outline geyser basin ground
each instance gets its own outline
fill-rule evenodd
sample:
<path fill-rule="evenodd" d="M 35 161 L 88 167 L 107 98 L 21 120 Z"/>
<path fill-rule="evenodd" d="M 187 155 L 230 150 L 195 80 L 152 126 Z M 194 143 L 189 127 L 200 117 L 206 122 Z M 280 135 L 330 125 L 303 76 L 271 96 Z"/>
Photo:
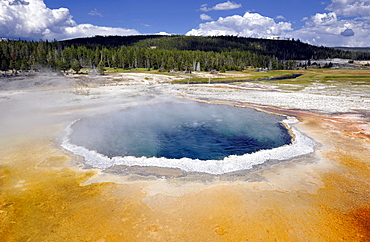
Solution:
<path fill-rule="evenodd" d="M 240 105 L 260 104 L 259 108 L 279 114 L 297 117 L 301 121 L 293 126 L 320 144 L 312 155 L 296 158 L 291 161 L 265 166 L 235 175 L 211 176 L 204 174 L 192 174 L 176 177 L 161 173 L 165 178 L 132 173 L 136 167 L 121 174 L 102 172 L 96 169 L 80 169 L 78 157 L 71 155 L 56 145 L 65 126 L 77 119 L 104 112 L 138 104 L 137 100 L 147 100 L 146 95 L 153 95 L 153 86 L 114 84 L 87 88 L 89 95 L 82 94 L 74 88 L 40 88 L 40 78 L 28 78 L 21 81 L 22 85 L 27 83 L 31 90 L 1 89 L 0 94 L 0 114 L 2 121 L 0 128 L 1 143 L 0 156 L 0 237 L 2 241 L 177 241 L 364 241 L 370 237 L 369 223 L 370 219 L 370 163 L 369 128 L 369 115 L 361 119 L 349 114 L 331 115 L 338 112 L 360 112 L 355 110 L 370 110 L 369 88 L 344 86 L 337 82 L 330 82 L 330 92 L 312 82 L 313 89 L 300 89 L 287 93 L 285 84 L 281 84 L 281 92 L 262 87 L 266 85 L 247 83 L 226 88 L 179 85 L 157 85 L 161 96 L 171 92 L 171 97 L 183 93 L 189 97 L 209 100 L 229 100 Z M 70 74 L 67 79 L 45 78 L 58 84 L 85 79 L 92 83 L 91 77 L 85 76 L 75 78 Z M 176 170 L 148 168 L 142 167 L 137 170 L 158 170 L 166 172 L 181 173 Z M 320 69 L 318 72 L 339 73 L 344 70 Z M 3 83 L 8 86 L 19 82 L 4 78 Z M 136 82 L 144 83 L 147 74 Z M 277 83 L 268 82 L 268 86 L 277 86 Z M 320 114 L 308 110 L 323 110 Z M 234 88 L 247 86 L 248 90 Z M 109 76 L 97 77 L 106 80 Z"/>
<path fill-rule="evenodd" d="M 248 108 L 234 107 L 226 105 L 212 105 L 201 103 L 178 103 L 170 102 L 132 107 L 124 110 L 103 115 L 99 115 L 77 121 L 68 128 L 68 133 L 63 142 L 63 146 L 74 153 L 85 157 L 86 163 L 95 167 L 103 169 L 116 165 L 137 166 L 151 166 L 171 168 L 178 168 L 190 172 L 204 172 L 214 174 L 221 174 L 240 170 L 251 169 L 253 165 L 259 164 L 271 159 L 281 160 L 308 153 L 313 151 L 314 142 L 303 136 L 297 130 L 293 131 L 295 138 L 293 143 L 288 131 L 282 123 L 284 118 Z"/>

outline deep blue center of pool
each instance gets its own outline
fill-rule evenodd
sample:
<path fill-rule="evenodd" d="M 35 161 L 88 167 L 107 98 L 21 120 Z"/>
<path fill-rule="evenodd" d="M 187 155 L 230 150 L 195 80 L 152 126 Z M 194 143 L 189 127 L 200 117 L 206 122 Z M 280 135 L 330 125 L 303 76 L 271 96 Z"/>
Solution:
<path fill-rule="evenodd" d="M 203 160 L 221 160 L 230 155 L 241 155 L 255 152 L 262 149 L 270 149 L 291 143 L 291 137 L 285 127 L 281 125 L 282 117 L 261 112 L 247 108 L 234 107 L 225 105 L 213 105 L 198 103 L 171 103 L 147 105 L 133 107 L 103 115 L 99 115 L 83 119 L 77 122 L 72 126 L 73 132 L 70 137 L 72 143 L 98 152 L 109 157 L 121 156 L 152 157 L 161 157 L 178 159 L 184 157 Z"/>

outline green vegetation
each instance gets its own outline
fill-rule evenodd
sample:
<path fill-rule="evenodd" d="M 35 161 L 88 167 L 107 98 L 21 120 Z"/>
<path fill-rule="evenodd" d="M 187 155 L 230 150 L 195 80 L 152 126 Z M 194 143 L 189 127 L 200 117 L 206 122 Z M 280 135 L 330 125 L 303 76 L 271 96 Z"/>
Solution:
<path fill-rule="evenodd" d="M 330 86 L 334 84 L 338 86 L 344 85 L 349 86 L 353 85 L 362 86 L 370 85 L 370 70 L 361 70 L 339 69 L 310 69 L 308 70 L 302 70 L 301 72 L 303 75 L 295 79 L 277 80 L 269 83 L 272 83 L 286 85 L 285 89 L 289 89 L 300 90 L 304 88 L 313 84 L 318 84 L 323 85 Z"/>
<path fill-rule="evenodd" d="M 97 68 L 97 72 L 101 75 L 104 75 L 105 70 L 106 71 L 104 63 L 101 61 L 98 66 Z"/>
<path fill-rule="evenodd" d="M 310 80 L 317 80 L 323 83 L 329 82 L 332 80 L 338 82 L 342 81 L 347 82 L 350 80 L 365 81 L 370 81 L 370 71 L 368 70 L 362 70 L 340 69 L 327 69 L 329 70 L 321 69 L 309 69 L 311 70 L 303 71 L 304 75 L 297 79 Z"/>
<path fill-rule="evenodd" d="M 79 71 L 80 71 L 82 67 L 77 59 L 73 59 L 75 60 L 72 60 L 71 66 L 72 70 L 73 70 L 77 73 L 79 73 Z"/>
<path fill-rule="evenodd" d="M 347 76 L 340 75 L 338 76 L 325 76 L 325 79 L 336 79 L 340 78 L 347 79 L 362 79 L 364 78 L 369 79 L 370 77 L 368 76 L 359 75 L 355 75 Z"/>
<path fill-rule="evenodd" d="M 248 51 L 258 55 L 271 56 L 278 58 L 280 60 L 303 60 L 316 59 L 335 58 L 358 59 L 370 59 L 370 55 L 361 49 L 357 51 L 343 49 L 313 46 L 308 44 L 303 43 L 299 40 L 272 40 L 229 36 L 203 37 L 197 36 L 185 36 L 175 35 L 171 36 L 149 35 L 147 36 L 112 36 L 106 37 L 98 36 L 91 38 L 83 38 L 64 41 L 62 43 L 67 45 L 84 46 L 91 48 L 95 46 L 111 48 L 114 47 L 119 47 L 123 45 L 128 46 L 135 46 L 138 48 L 150 48 L 171 50 L 194 51 L 214 52 L 218 53 L 225 52 L 239 52 Z"/>
<path fill-rule="evenodd" d="M 14 72 L 22 70 L 35 70 L 46 67 L 56 70 L 65 71 L 72 68 L 77 74 L 83 68 L 95 68 L 100 74 L 112 70 L 129 70 L 136 69 L 148 71 L 157 70 L 161 72 L 178 71 L 206 71 L 217 70 L 222 73 L 229 70 L 241 71 L 250 69 L 261 68 L 272 70 L 296 70 L 295 60 L 325 58 L 361 58 L 370 59 L 370 53 L 345 51 L 332 48 L 311 46 L 303 43 L 298 40 L 270 40 L 235 37 L 231 36 L 217 37 L 169 36 L 138 36 L 118 37 L 120 36 L 85 38 L 58 42 L 38 41 L 0 41 L 0 67 L 3 72 L 10 71 Z"/>
<path fill-rule="evenodd" d="M 230 72 L 231 76 L 215 75 L 211 78 L 207 77 L 198 77 L 197 75 L 193 75 L 189 74 L 187 79 L 179 80 L 172 82 L 174 83 L 187 83 L 191 84 L 204 83 L 216 83 L 239 82 L 243 82 L 260 81 L 266 79 L 280 79 L 284 78 L 285 79 L 290 77 L 295 78 L 293 75 L 301 73 L 296 70 L 294 74 L 290 71 L 286 71 L 276 70 L 275 71 L 263 72 L 250 71 L 236 72 Z"/>

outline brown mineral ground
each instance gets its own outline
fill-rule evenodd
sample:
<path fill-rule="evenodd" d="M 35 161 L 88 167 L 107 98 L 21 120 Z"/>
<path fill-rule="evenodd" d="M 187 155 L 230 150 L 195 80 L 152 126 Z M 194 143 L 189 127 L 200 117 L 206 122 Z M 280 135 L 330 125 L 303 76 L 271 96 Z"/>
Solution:
<path fill-rule="evenodd" d="M 62 125 L 58 123 L 45 124 L 43 131 L 7 136 L 0 140 L 0 241 L 188 241 L 370 241 L 370 158 L 369 133 L 366 129 L 367 120 L 360 115 L 347 114 L 334 116 L 259 106 L 263 110 L 297 117 L 300 122 L 294 126 L 319 144 L 314 154 L 257 168 L 246 176 L 259 178 L 244 179 L 240 176 L 216 176 L 212 179 L 201 180 L 201 174 L 191 179 L 175 176 L 147 178 L 110 174 L 95 170 L 78 168 L 79 159 L 56 146 L 54 137 Z"/>

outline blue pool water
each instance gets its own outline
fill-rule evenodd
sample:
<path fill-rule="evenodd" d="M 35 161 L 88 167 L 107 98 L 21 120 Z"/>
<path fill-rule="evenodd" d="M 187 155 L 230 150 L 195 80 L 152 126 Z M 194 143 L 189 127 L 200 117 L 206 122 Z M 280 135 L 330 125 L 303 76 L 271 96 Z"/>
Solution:
<path fill-rule="evenodd" d="M 133 107 L 103 115 L 99 115 L 83 119 L 75 123 L 72 127 L 73 131 L 70 136 L 71 143 L 87 148 L 109 157 L 123 156 L 148 157 L 162 157 L 173 159 L 189 158 L 203 160 L 221 160 L 231 155 L 241 155 L 255 152 L 262 149 L 270 149 L 291 143 L 291 137 L 285 127 L 281 125 L 282 117 L 261 112 L 252 109 L 222 105 L 214 105 L 199 103 L 178 103 L 170 102 L 157 104 Z"/>

